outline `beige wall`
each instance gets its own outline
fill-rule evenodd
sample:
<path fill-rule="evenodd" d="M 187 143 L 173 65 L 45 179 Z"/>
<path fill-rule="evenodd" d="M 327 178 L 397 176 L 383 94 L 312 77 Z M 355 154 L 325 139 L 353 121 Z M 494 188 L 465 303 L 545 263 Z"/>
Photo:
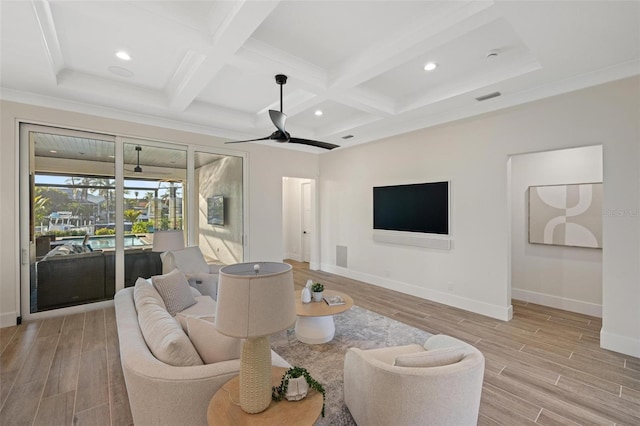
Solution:
<path fill-rule="evenodd" d="M 638 212 L 640 205 L 640 101 L 640 78 L 634 77 L 480 116 L 410 133 L 361 146 L 329 153 L 321 157 L 321 249 L 322 269 L 339 273 L 379 285 L 504 319 L 510 316 L 510 207 L 508 197 L 507 162 L 510 155 L 598 144 L 603 144 L 604 210 L 620 211 L 620 215 L 604 215 L 603 285 L 603 317 L 602 344 L 606 347 L 640 357 L 640 216 Z M 373 242 L 372 236 L 372 186 L 435 181 L 451 180 L 451 229 L 453 244 L 452 250 L 438 250 Z M 348 248 L 348 268 L 338 268 L 335 259 L 337 245 Z"/>
<path fill-rule="evenodd" d="M 195 170 L 196 187 L 198 202 L 198 227 L 196 231 L 198 245 L 206 256 L 226 264 L 238 263 L 243 261 L 243 246 L 242 242 L 243 234 L 242 212 L 243 208 L 243 169 L 241 157 L 225 156 L 213 162 L 205 165 Z M 224 196 L 224 225 L 213 225 L 208 223 L 208 198 L 215 196 Z"/>
<path fill-rule="evenodd" d="M 20 278 L 19 257 L 19 217 L 27 217 L 27 212 L 18 212 L 18 120 L 40 124 L 47 124 L 65 128 L 85 130 L 207 147 L 217 147 L 229 150 L 230 145 L 224 145 L 221 139 L 210 135 L 193 133 L 153 126 L 12 102 L 2 101 L 0 105 L 0 185 L 2 201 L 0 205 L 0 268 L 0 327 L 14 324 L 19 311 L 19 282 Z M 237 150 L 248 151 L 249 183 L 249 229 L 245 230 L 248 241 L 249 256 L 246 261 L 263 260 L 280 261 L 283 250 L 282 233 L 282 177 L 292 175 L 312 178 L 318 174 L 318 155 L 270 146 L 249 143 L 232 146 Z"/>

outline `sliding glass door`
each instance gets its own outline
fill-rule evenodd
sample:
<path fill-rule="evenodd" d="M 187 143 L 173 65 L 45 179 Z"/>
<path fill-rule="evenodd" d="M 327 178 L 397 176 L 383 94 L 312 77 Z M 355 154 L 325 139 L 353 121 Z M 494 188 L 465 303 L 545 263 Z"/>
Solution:
<path fill-rule="evenodd" d="M 98 230 L 103 226 L 107 226 L 115 220 L 115 192 L 114 188 L 115 164 L 115 138 L 107 135 L 68 131 L 37 126 L 22 126 L 21 131 L 21 164 L 24 172 L 28 170 L 28 177 L 21 179 L 22 259 L 22 312 L 30 314 L 54 309 L 111 299 L 115 288 L 115 264 L 106 261 L 107 247 L 115 248 L 113 237 L 108 241 L 100 239 Z"/>
<path fill-rule="evenodd" d="M 245 186 L 247 182 L 246 154 L 171 143 L 84 132 L 26 124 L 22 124 L 20 134 L 21 297 L 21 315 L 26 319 L 39 317 L 54 309 L 70 309 L 85 304 L 111 300 L 118 289 L 134 285 L 138 277 L 149 277 L 163 272 L 159 252 L 153 252 L 153 235 L 158 230 L 183 230 L 186 245 L 198 245 L 208 261 L 229 264 L 243 261 L 246 255 L 247 203 Z"/>
<path fill-rule="evenodd" d="M 159 274 L 163 271 L 159 253 L 152 250 L 154 232 L 161 230 L 186 230 L 187 156 L 186 147 L 147 141 L 124 138 L 124 169 L 123 201 L 124 237 L 124 287 L 133 286 L 138 277 L 147 277 Z"/>

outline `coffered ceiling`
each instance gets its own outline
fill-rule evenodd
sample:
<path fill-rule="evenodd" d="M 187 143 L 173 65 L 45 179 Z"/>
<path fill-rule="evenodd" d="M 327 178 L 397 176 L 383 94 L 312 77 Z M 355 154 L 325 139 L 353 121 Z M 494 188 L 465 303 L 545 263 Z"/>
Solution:
<path fill-rule="evenodd" d="M 284 88 L 284 112 L 288 115 L 287 130 L 296 136 L 350 146 L 634 75 L 640 74 L 640 1 L 169 1 L 1 1 L 1 46 L 1 98 L 209 134 L 229 140 L 268 136 L 274 129 L 267 110 L 279 108 L 279 90 L 273 76 L 280 72 L 290 77 Z M 115 57 L 117 51 L 126 51 L 132 59 L 125 61 Z M 475 98 L 496 92 L 502 95 L 480 102 Z M 290 145 L 294 148 L 319 153 L 322 149 Z M 438 65 L 432 72 L 423 70 L 428 61 Z"/>

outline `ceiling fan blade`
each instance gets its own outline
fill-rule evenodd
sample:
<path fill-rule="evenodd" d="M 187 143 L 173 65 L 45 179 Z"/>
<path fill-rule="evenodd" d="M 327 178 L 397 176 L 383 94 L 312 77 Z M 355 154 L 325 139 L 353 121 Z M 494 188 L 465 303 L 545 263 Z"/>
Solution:
<path fill-rule="evenodd" d="M 267 137 L 256 139 L 247 140 L 237 141 L 231 141 L 225 142 L 225 144 L 236 143 L 254 142 L 255 141 L 269 140 L 271 136 L 267 136 Z"/>
<path fill-rule="evenodd" d="M 269 115 L 273 123 L 277 129 L 284 133 L 285 133 L 285 126 L 287 117 L 286 114 L 276 110 L 269 110 Z"/>
<path fill-rule="evenodd" d="M 338 145 L 332 144 L 330 143 L 312 140 L 299 138 L 291 137 L 289 141 L 289 143 L 295 143 L 323 148 L 329 150 L 331 150 L 340 146 Z"/>

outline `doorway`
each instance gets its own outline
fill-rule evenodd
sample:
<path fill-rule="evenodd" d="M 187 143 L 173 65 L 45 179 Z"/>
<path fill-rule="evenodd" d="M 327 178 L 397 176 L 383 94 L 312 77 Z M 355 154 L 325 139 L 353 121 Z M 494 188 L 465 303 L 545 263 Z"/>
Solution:
<path fill-rule="evenodd" d="M 311 179 L 290 177 L 283 177 L 283 184 L 283 258 L 310 263 L 310 269 L 319 270 L 318 250 L 319 238 L 316 210 L 316 197 L 315 180 Z"/>
<path fill-rule="evenodd" d="M 568 149 L 513 155 L 508 159 L 508 193 L 510 217 L 510 292 L 513 299 L 519 300 L 598 317 L 602 317 L 602 249 L 558 244 L 531 243 L 529 236 L 529 192 L 531 187 L 553 187 L 576 184 L 589 184 L 603 182 L 602 144 Z M 576 197 L 572 197 L 571 203 L 576 203 Z"/>

